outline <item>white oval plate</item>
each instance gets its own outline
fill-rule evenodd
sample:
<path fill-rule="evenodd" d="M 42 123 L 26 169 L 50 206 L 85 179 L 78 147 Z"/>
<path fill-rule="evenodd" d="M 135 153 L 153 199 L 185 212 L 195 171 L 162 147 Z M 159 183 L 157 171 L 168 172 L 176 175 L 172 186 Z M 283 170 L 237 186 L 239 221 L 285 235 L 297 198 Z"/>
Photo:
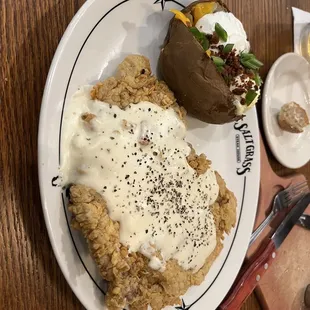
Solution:
<path fill-rule="evenodd" d="M 152 67 L 156 68 L 160 47 L 164 39 L 171 14 L 169 8 L 182 8 L 178 1 L 166 1 L 166 10 L 162 11 L 161 4 L 152 0 L 111 0 L 107 1 L 97 0 L 88 0 L 71 22 L 60 43 L 51 66 L 45 89 L 41 110 L 39 132 L 39 176 L 42 202 L 47 227 L 53 249 L 63 274 L 76 295 L 87 309 L 103 309 L 106 286 L 89 254 L 85 242 L 80 234 L 69 227 L 70 215 L 66 209 L 66 195 L 57 184 L 58 168 L 61 161 L 61 128 L 63 111 L 67 102 L 80 85 L 88 84 L 113 74 L 117 65 L 130 53 L 140 53 L 150 58 Z M 260 171 L 259 132 L 256 112 L 254 108 L 242 122 L 213 127 L 189 117 L 189 126 L 188 139 L 199 152 L 204 152 L 213 162 L 213 166 L 226 180 L 229 188 L 234 192 L 238 200 L 238 218 L 236 227 L 225 240 L 223 250 L 211 269 L 204 282 L 199 286 L 190 288 L 183 297 L 183 305 L 177 309 L 211 310 L 216 308 L 229 290 L 239 270 L 246 252 L 255 217 L 258 198 Z M 189 1 L 183 1 L 183 5 L 187 5 Z M 176 309 L 174 306 L 166 309 Z"/>
<path fill-rule="evenodd" d="M 294 101 L 304 108 L 310 118 L 310 64 L 301 56 L 295 53 L 288 53 L 281 56 L 273 65 L 269 72 L 266 80 L 263 94 L 262 107 L 263 123 L 264 129 L 269 146 L 277 160 L 283 165 L 293 169 L 298 168 L 306 164 L 310 158 L 310 126 L 306 127 L 303 133 L 299 134 L 295 134 L 284 131 L 278 126 L 277 116 L 282 106 L 289 102 Z"/>

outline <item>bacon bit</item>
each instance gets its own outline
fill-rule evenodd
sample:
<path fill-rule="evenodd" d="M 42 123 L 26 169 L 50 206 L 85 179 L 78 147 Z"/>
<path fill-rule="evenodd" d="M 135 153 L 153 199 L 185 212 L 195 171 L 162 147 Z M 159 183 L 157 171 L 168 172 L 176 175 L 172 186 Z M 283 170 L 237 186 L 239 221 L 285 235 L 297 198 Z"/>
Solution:
<path fill-rule="evenodd" d="M 146 138 L 141 138 L 143 139 L 139 139 L 138 143 L 139 141 L 139 144 L 144 145 L 148 145 L 150 142 L 151 141 Z"/>
<path fill-rule="evenodd" d="M 253 89 L 258 90 L 258 88 L 252 80 L 254 79 L 254 73 L 250 70 L 242 66 L 240 60 L 240 56 L 236 54 L 237 52 L 235 48 L 229 53 L 223 53 L 223 45 L 220 45 L 217 47 L 219 52 L 211 53 L 223 59 L 225 62 L 224 70 L 221 73 L 221 74 L 228 85 L 235 86 L 235 88 L 232 92 L 237 95 L 241 95 L 248 90 Z M 234 78 L 239 77 L 238 81 Z"/>
<path fill-rule="evenodd" d="M 255 75 L 253 71 L 247 69 L 246 72 L 246 73 L 249 77 L 250 79 L 254 79 L 255 77 Z"/>
<path fill-rule="evenodd" d="M 232 90 L 232 92 L 233 94 L 237 95 L 241 95 L 246 92 L 246 89 L 239 87 Z"/>
<path fill-rule="evenodd" d="M 93 131 L 95 130 L 93 125 L 95 124 L 92 122 L 91 122 L 96 116 L 96 115 L 89 113 L 83 113 L 81 116 L 81 118 L 83 121 L 84 122 L 83 125 L 87 130 Z"/>
<path fill-rule="evenodd" d="M 247 85 L 250 89 L 253 88 L 254 84 L 255 83 L 251 80 L 249 81 L 248 81 Z"/>
<path fill-rule="evenodd" d="M 89 113 L 84 113 L 83 115 L 82 113 L 81 119 L 86 122 L 88 123 L 93 119 L 97 116 L 96 115 Z"/>
<path fill-rule="evenodd" d="M 213 32 L 213 34 L 210 40 L 209 39 L 210 44 L 212 44 L 217 45 L 219 42 L 219 36 L 215 33 L 217 32 Z"/>
<path fill-rule="evenodd" d="M 206 37 L 209 42 L 212 40 L 212 34 L 206 34 Z"/>
<path fill-rule="evenodd" d="M 142 121 L 141 124 L 141 131 L 140 136 L 138 142 L 142 145 L 146 145 L 150 144 L 150 133 L 148 128 L 147 125 L 146 121 Z"/>
<path fill-rule="evenodd" d="M 127 120 L 123 119 L 122 120 L 122 126 L 123 128 L 128 130 L 129 129 L 133 129 L 137 126 L 136 125 L 128 122 Z"/>

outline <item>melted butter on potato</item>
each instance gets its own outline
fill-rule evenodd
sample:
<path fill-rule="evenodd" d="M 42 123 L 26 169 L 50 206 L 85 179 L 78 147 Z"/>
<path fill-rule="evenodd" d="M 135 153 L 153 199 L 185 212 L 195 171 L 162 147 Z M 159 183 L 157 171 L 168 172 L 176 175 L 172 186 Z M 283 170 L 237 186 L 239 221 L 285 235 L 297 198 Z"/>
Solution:
<path fill-rule="evenodd" d="M 172 9 L 169 11 L 175 14 L 175 18 L 178 19 L 183 22 L 185 26 L 190 27 L 192 26 L 192 24 L 189 18 L 184 15 L 186 14 L 184 14 L 180 11 L 178 10 Z"/>
<path fill-rule="evenodd" d="M 200 18 L 207 14 L 213 13 L 217 7 L 217 3 L 213 2 L 208 2 L 206 3 L 198 3 L 192 10 L 192 14 L 194 18 L 194 24 L 196 24 Z"/>

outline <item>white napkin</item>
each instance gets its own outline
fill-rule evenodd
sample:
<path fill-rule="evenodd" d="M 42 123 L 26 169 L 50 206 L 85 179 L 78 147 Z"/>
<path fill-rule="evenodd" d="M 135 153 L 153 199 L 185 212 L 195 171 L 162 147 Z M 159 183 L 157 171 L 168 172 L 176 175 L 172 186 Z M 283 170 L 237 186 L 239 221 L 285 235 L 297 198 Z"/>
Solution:
<path fill-rule="evenodd" d="M 300 54 L 301 54 L 300 49 L 300 44 L 301 34 L 303 29 L 306 25 L 310 23 L 310 13 L 299 9 L 294 7 L 292 7 L 292 11 L 294 20 L 294 52 Z"/>

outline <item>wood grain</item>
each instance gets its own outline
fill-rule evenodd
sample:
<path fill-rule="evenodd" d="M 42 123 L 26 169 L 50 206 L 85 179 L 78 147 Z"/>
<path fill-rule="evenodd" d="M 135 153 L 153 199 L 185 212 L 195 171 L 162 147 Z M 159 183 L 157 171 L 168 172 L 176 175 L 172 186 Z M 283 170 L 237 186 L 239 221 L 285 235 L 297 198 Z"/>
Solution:
<path fill-rule="evenodd" d="M 0 151 L 0 309 L 48 309 L 83 309 L 63 277 L 52 252 L 44 222 L 40 201 L 37 173 L 37 136 L 39 113 L 44 86 L 49 67 L 58 42 L 71 19 L 84 1 L 78 0 L 0 0 Z M 265 63 L 263 75 L 265 75 L 273 61 L 282 54 L 292 50 L 292 24 L 291 7 L 295 6 L 310 11 L 310 0 L 228 0 L 228 5 L 244 23 L 258 58 Z M 260 309 L 253 294 L 241 309 L 246 310 Z M 270 155 L 272 165 L 282 176 L 293 171 L 284 168 Z M 310 177 L 310 164 L 298 170 Z"/>

